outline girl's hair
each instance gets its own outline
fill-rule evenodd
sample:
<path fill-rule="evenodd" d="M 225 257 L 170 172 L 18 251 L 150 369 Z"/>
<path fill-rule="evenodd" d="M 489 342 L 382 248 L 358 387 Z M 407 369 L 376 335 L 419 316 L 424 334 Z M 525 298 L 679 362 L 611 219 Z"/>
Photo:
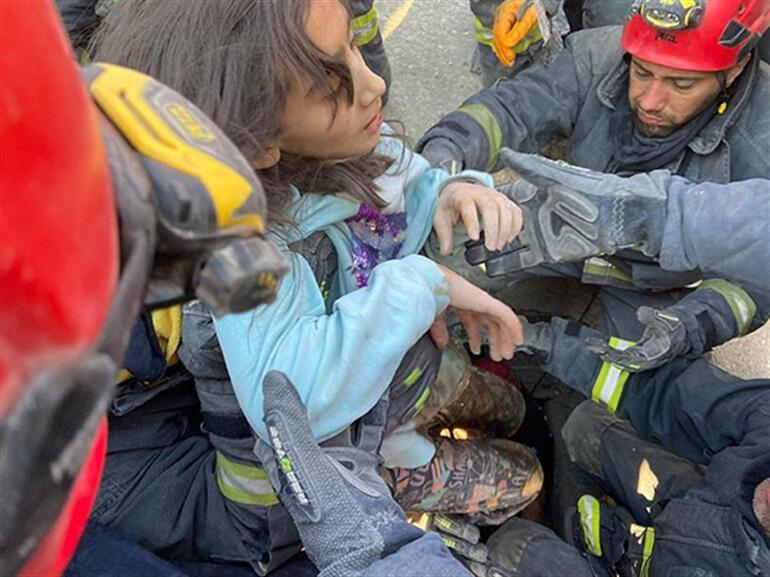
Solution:
<path fill-rule="evenodd" d="M 170 86 L 188 98 L 224 130 L 250 161 L 258 158 L 266 145 L 278 136 L 283 105 L 290 87 L 303 80 L 330 101 L 335 108 L 353 103 L 354 89 L 350 71 L 344 61 L 324 53 L 311 42 L 304 29 L 310 0 L 226 0 L 222 1 L 132 0 L 118 3 L 105 18 L 96 33 L 91 49 L 93 59 L 122 65 L 139 70 Z M 394 159 L 370 153 L 367 157 L 337 161 L 312 160 L 282 154 L 281 163 L 270 169 L 258 171 L 267 194 L 271 217 L 285 221 L 285 210 L 290 199 L 289 185 L 294 184 L 303 192 L 342 192 L 375 207 L 384 206 L 374 180 L 389 168 Z"/>

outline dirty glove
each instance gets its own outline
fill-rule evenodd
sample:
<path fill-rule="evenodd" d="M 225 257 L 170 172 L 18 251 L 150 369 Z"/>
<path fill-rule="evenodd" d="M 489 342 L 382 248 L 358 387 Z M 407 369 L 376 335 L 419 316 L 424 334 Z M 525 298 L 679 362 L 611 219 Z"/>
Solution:
<path fill-rule="evenodd" d="M 437 514 L 432 515 L 429 526 L 430 530 L 438 534 L 449 549 L 471 572 L 476 577 L 508 577 L 508 574 L 489 559 L 487 546 L 480 542 L 480 531 L 476 526 L 463 520 L 462 516 Z"/>
<path fill-rule="evenodd" d="M 592 338 L 587 339 L 586 343 L 588 349 L 597 354 L 604 360 L 631 372 L 650 370 L 662 366 L 677 357 L 682 356 L 689 352 L 691 347 L 686 328 L 681 318 L 672 312 L 657 310 L 643 305 L 637 312 L 637 317 L 646 327 L 640 340 L 637 344 L 623 345 L 615 349 L 602 339 Z"/>
<path fill-rule="evenodd" d="M 462 150 L 449 139 L 440 137 L 428 140 L 419 152 L 430 164 L 433 168 L 442 168 L 450 173 L 450 175 L 454 175 L 462 171 L 464 163 Z"/>
<path fill-rule="evenodd" d="M 598 561 L 603 569 L 600 573 L 616 575 L 640 575 L 645 573 L 643 567 L 648 567 L 653 549 L 655 534 L 654 529 L 637 524 L 631 514 L 625 508 L 606 505 L 590 495 L 583 495 L 578 499 L 577 507 L 567 513 L 567 539 L 591 561 Z"/>
<path fill-rule="evenodd" d="M 614 254 L 618 249 L 640 246 L 645 254 L 654 255 L 659 252 L 666 209 L 668 171 L 658 171 L 627 178 L 592 171 L 539 157 L 503 149 L 500 156 L 504 165 L 519 173 L 523 179 L 500 189 L 522 209 L 523 229 L 518 238 L 500 251 L 487 251 L 482 240 L 466 243 L 466 260 L 473 265 L 486 263 L 486 275 L 493 277 L 529 268 L 540 264 L 578 261 L 599 254 Z"/>
<path fill-rule="evenodd" d="M 468 577 L 468 571 L 453 558 L 437 537 L 426 534 L 406 521 L 402 511 L 390 496 L 390 492 L 377 471 L 378 456 L 374 453 L 350 447 L 320 448 L 310 430 L 307 412 L 294 387 L 284 374 L 274 371 L 266 375 L 263 386 L 265 422 L 272 446 L 260 441 L 254 449 L 267 470 L 272 484 L 295 524 L 309 556 L 320 571 L 319 577 L 354 577 L 370 575 L 410 575 L 422 577 L 428 567 L 439 574 L 457 577 Z M 373 410 L 370 427 L 383 426 L 388 402 L 382 400 Z"/>
<path fill-rule="evenodd" d="M 492 38 L 495 54 L 503 66 L 511 68 L 516 61 L 516 55 L 525 53 L 532 45 L 545 40 L 539 24 L 536 4 L 540 0 L 504 0 L 499 6 L 496 12 L 492 32 Z"/>
<path fill-rule="evenodd" d="M 603 340 L 591 339 L 587 340 L 588 348 L 601 356 L 605 360 L 632 372 L 652 369 L 660 366 L 679 356 L 699 357 L 712 348 L 748 331 L 756 314 L 756 307 L 749 295 L 738 286 L 719 279 L 710 279 L 702 282 L 698 289 L 663 310 L 640 307 L 636 316 L 646 327 L 639 342 L 623 351 L 610 347 Z"/>

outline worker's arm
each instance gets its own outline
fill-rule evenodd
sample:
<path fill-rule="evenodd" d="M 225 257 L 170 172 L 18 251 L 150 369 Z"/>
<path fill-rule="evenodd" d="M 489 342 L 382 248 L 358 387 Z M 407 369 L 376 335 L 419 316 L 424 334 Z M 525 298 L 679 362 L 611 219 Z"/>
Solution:
<path fill-rule="evenodd" d="M 458 168 L 492 171 L 498 163 L 498 155 L 502 147 L 528 152 L 537 152 L 558 130 L 570 134 L 590 84 L 591 72 L 575 63 L 575 51 L 585 53 L 589 49 L 570 35 L 561 54 L 549 65 L 529 68 L 510 80 L 504 80 L 466 100 L 459 109 L 444 117 L 424 135 L 418 144 L 418 150 L 435 166 L 451 167 L 453 160 Z M 583 53 L 581 60 L 587 64 L 590 59 Z"/>

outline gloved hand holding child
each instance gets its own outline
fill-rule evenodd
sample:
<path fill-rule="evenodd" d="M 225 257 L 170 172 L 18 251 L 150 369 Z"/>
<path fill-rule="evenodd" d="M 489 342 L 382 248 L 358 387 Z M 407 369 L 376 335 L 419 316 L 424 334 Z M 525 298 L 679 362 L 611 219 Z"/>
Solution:
<path fill-rule="evenodd" d="M 523 228 L 516 240 L 497 251 L 492 251 L 480 240 L 466 243 L 466 258 L 473 266 L 485 262 L 487 275 L 494 277 L 530 268 L 545 263 L 575 262 L 599 254 L 613 254 L 623 248 L 637 247 L 646 254 L 653 255 L 659 252 L 662 233 L 660 223 L 664 221 L 667 200 L 666 183 L 670 176 L 667 171 L 655 171 L 626 178 L 594 171 L 537 156 L 504 149 L 499 156 L 504 164 L 523 177 L 501 190 L 518 205 L 522 212 Z"/>

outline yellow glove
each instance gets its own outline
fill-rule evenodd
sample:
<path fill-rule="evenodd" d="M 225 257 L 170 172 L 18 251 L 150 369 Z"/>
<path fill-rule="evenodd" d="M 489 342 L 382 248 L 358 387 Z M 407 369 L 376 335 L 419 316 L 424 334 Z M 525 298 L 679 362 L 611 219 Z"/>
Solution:
<path fill-rule="evenodd" d="M 504 0 L 497 9 L 493 26 L 493 47 L 500 62 L 507 67 L 512 67 L 518 54 L 526 52 L 532 44 L 544 40 L 538 22 L 537 11 L 534 0 Z"/>

